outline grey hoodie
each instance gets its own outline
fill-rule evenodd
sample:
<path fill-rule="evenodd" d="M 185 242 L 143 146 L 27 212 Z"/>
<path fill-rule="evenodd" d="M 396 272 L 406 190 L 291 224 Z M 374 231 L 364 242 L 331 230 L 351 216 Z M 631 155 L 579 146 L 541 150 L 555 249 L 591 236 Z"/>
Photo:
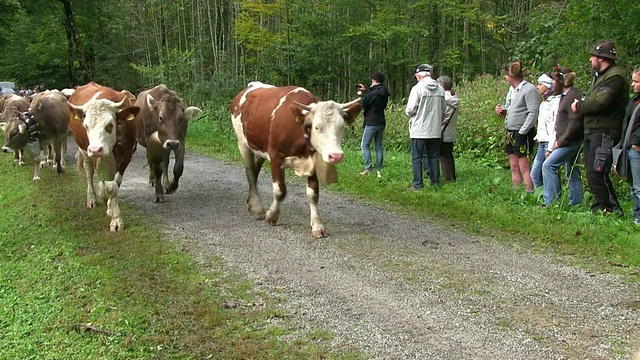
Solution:
<path fill-rule="evenodd" d="M 430 139 L 441 138 L 442 125 L 445 108 L 445 94 L 443 88 L 438 85 L 437 81 L 427 76 L 412 87 L 408 100 L 405 112 L 410 117 L 409 122 L 409 132 L 410 138 L 425 139 Z"/>
<path fill-rule="evenodd" d="M 444 114 L 444 119 L 442 125 L 444 129 L 442 137 L 442 142 L 455 142 L 457 138 L 457 120 L 459 113 L 459 99 L 457 94 L 452 94 L 449 90 L 445 91 L 445 96 L 446 108 Z"/>

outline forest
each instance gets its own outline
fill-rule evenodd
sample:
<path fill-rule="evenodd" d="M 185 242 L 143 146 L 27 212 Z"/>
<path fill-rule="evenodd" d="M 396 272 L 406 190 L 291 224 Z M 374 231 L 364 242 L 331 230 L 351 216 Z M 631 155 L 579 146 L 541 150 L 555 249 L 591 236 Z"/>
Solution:
<path fill-rule="evenodd" d="M 450 75 L 457 83 L 471 81 L 482 75 L 499 75 L 502 67 L 513 59 L 521 60 L 532 74 L 551 71 L 554 65 L 568 65 L 590 78 L 587 50 L 597 41 L 607 39 L 615 42 L 619 52 L 619 63 L 629 68 L 640 63 L 640 39 L 634 30 L 640 21 L 640 7 L 630 0 L 330 0 L 0 0 L 0 16 L 4 25 L 0 34 L 0 81 L 13 81 L 20 86 L 29 87 L 41 84 L 48 88 L 74 87 L 92 80 L 119 89 L 127 89 L 135 93 L 163 82 L 193 101 L 200 103 L 228 101 L 247 81 L 258 80 L 278 85 L 292 84 L 307 87 L 321 98 L 349 99 L 355 96 L 354 84 L 368 83 L 371 72 L 383 71 L 394 100 L 402 101 L 413 84 L 413 68 L 423 62 L 433 65 L 436 73 Z"/>

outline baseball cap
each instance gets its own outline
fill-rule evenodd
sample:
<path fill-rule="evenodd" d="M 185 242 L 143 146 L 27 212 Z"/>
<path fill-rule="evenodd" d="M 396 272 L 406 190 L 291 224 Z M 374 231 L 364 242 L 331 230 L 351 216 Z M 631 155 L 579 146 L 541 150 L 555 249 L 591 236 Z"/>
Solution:
<path fill-rule="evenodd" d="M 425 72 L 427 72 L 429 76 L 433 71 L 433 66 L 432 66 L 428 64 L 420 64 L 415 70 L 414 75 Z"/>

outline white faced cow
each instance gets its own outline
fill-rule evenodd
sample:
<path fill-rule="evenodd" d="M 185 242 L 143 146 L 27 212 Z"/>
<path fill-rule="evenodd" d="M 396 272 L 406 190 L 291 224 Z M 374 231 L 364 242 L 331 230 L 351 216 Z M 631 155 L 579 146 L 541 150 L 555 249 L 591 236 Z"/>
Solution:
<path fill-rule="evenodd" d="M 164 85 L 158 85 L 152 89 L 141 92 L 137 97 L 136 106 L 140 107 L 140 113 L 136 116 L 137 142 L 146 148 L 149 168 L 149 184 L 155 187 L 155 193 L 154 202 L 159 203 L 164 202 L 164 193 L 172 193 L 178 188 L 179 180 L 183 173 L 185 150 L 185 139 L 190 119 L 195 118 L 201 114 L 201 109 L 192 106 L 185 108 L 179 96 Z M 173 150 L 175 157 L 173 172 L 173 177 L 170 181 L 168 175 L 170 156 Z"/>
<path fill-rule="evenodd" d="M 267 222 L 275 224 L 279 218 L 280 206 L 286 195 L 284 168 L 292 168 L 296 175 L 307 178 L 307 188 L 306 192 L 310 205 L 310 222 L 312 235 L 319 238 L 326 235 L 317 210 L 319 194 L 319 179 L 324 183 L 334 182 L 336 178 L 335 165 L 343 160 L 343 152 L 341 142 L 345 126 L 353 123 L 361 109 L 360 98 L 343 104 L 332 101 L 319 101 L 306 89 L 294 86 L 276 87 L 258 82 L 253 82 L 234 98 L 230 109 L 239 149 L 244 161 L 249 187 L 249 192 L 247 201 L 249 210 L 261 218 L 265 217 Z M 273 184 L 273 201 L 266 214 L 259 197 L 257 187 L 257 177 L 266 158 L 270 161 Z"/>

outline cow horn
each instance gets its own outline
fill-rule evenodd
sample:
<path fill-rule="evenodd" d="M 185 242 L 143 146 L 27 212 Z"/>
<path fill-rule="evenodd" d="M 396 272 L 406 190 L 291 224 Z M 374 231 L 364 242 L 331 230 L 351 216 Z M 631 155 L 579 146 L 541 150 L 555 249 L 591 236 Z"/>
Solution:
<path fill-rule="evenodd" d="M 127 98 L 127 96 L 124 96 L 124 97 L 121 101 L 117 103 L 113 103 L 113 106 L 116 108 L 120 108 L 124 103 Z"/>
<path fill-rule="evenodd" d="M 146 101 L 149 108 L 153 110 L 153 106 L 155 102 L 155 99 L 150 95 L 152 94 L 147 94 Z"/>
<path fill-rule="evenodd" d="M 361 100 L 361 98 L 357 98 L 357 99 L 351 101 L 347 103 L 341 104 L 342 109 L 347 109 L 356 104 L 360 102 Z"/>
<path fill-rule="evenodd" d="M 309 104 L 305 104 L 298 102 L 294 100 L 295 101 L 293 101 L 296 106 L 303 109 L 307 111 L 312 111 L 315 106 L 315 103 Z"/>

